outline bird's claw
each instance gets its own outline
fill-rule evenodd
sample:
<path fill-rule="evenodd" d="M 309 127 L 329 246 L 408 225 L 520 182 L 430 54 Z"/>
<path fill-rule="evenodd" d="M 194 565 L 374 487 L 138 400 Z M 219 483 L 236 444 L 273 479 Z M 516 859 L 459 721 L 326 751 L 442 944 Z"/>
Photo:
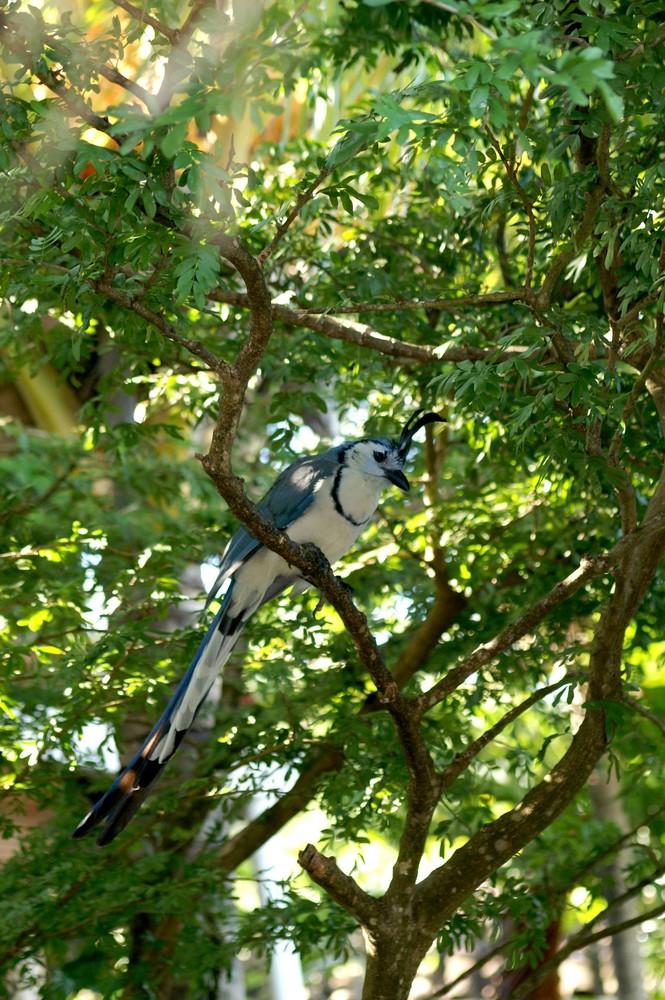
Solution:
<path fill-rule="evenodd" d="M 385 687 L 383 691 L 379 693 L 379 700 L 380 704 L 392 704 L 397 699 L 399 692 L 399 688 L 396 682 L 392 681 Z"/>

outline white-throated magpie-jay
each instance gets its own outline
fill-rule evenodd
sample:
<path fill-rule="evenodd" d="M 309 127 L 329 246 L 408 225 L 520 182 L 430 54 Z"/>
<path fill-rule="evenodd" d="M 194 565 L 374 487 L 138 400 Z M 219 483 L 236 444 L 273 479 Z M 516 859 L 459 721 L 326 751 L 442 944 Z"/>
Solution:
<path fill-rule="evenodd" d="M 293 593 L 300 593 L 310 585 L 292 565 L 256 540 L 244 526 L 233 535 L 222 557 L 219 573 L 206 603 L 215 599 L 226 580 L 230 581 L 222 601 L 188 669 L 155 727 L 113 784 L 76 828 L 74 837 L 81 837 L 104 822 L 98 842 L 101 846 L 112 841 L 143 802 L 150 787 L 179 746 L 195 718 L 221 668 L 225 665 L 249 617 L 264 604 L 291 586 Z M 444 419 L 436 414 L 417 411 L 407 422 L 398 441 L 371 438 L 345 443 L 315 456 L 298 459 L 282 473 L 256 509 L 297 543 L 314 543 L 332 564 L 345 554 L 372 519 L 383 489 L 390 483 L 407 492 L 410 487 L 403 470 L 414 433 L 427 424 Z"/>

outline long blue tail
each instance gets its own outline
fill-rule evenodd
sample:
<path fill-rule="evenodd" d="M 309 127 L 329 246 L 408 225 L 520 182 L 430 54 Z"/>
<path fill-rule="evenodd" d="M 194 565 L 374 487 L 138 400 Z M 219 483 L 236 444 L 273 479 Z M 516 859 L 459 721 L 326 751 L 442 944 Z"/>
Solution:
<path fill-rule="evenodd" d="M 241 633 L 246 620 L 244 616 L 233 618 L 225 613 L 233 588 L 231 584 L 187 671 L 174 693 L 166 709 L 140 748 L 108 790 L 95 804 L 73 833 L 73 837 L 81 838 L 103 823 L 103 828 L 96 842 L 101 846 L 108 844 L 123 830 L 145 799 L 166 764 L 175 753 L 195 718 L 221 668 L 226 662 Z"/>

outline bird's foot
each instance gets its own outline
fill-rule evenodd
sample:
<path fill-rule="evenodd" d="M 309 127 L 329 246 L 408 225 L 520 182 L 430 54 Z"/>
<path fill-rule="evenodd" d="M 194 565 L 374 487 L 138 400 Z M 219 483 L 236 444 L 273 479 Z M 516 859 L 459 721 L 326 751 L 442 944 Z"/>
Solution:
<path fill-rule="evenodd" d="M 393 703 L 397 698 L 399 694 L 399 687 L 394 681 L 389 683 L 379 695 L 379 700 L 380 704 L 384 705 Z"/>

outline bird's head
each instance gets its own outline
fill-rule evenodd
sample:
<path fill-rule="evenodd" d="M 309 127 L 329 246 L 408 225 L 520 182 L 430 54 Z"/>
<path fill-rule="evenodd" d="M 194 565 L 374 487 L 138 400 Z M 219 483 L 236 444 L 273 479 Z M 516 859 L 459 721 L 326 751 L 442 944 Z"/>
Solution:
<path fill-rule="evenodd" d="M 434 422 L 444 422 L 444 418 L 434 413 L 418 410 L 409 419 L 403 429 L 398 442 L 385 439 L 364 439 L 347 446 L 344 450 L 343 462 L 350 468 L 354 468 L 366 475 L 376 476 L 386 480 L 404 491 L 410 491 L 410 486 L 403 470 L 414 435 L 423 427 Z"/>

